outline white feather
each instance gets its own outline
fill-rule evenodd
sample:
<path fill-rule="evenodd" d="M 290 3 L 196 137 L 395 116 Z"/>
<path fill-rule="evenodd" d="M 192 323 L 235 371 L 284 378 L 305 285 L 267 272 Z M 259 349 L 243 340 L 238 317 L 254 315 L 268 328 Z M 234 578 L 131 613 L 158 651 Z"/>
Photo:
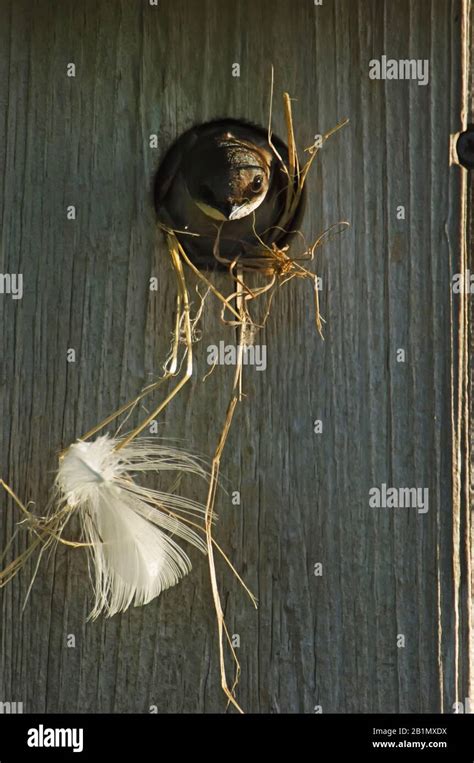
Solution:
<path fill-rule="evenodd" d="M 84 540 L 93 545 L 89 548 L 90 572 L 94 582 L 95 601 L 90 617 L 94 620 L 103 611 L 108 617 L 125 610 L 131 605 L 138 606 L 146 604 L 166 589 L 176 584 L 191 568 L 190 559 L 170 535 L 176 536 L 191 543 L 205 553 L 205 542 L 192 528 L 165 510 L 191 515 L 195 519 L 203 514 L 204 506 L 175 494 L 150 489 L 137 484 L 132 477 L 134 473 L 150 471 L 170 471 L 187 472 L 206 477 L 206 472 L 198 459 L 182 450 L 168 447 L 146 439 L 134 441 L 117 450 L 120 440 L 101 435 L 94 441 L 79 441 L 71 446 L 62 458 L 56 480 L 56 489 L 59 506 L 68 506 L 79 513 Z"/>

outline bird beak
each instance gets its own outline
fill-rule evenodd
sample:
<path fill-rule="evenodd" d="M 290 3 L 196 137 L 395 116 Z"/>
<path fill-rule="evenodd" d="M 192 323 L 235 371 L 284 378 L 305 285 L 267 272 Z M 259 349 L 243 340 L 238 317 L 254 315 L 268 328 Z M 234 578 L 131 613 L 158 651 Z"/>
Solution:
<path fill-rule="evenodd" d="M 230 205 L 230 210 L 228 214 L 228 220 L 230 221 L 238 219 L 245 216 L 245 212 L 246 204 L 240 205 Z"/>
<path fill-rule="evenodd" d="M 230 221 L 237 219 L 242 215 L 238 212 L 241 211 L 244 205 L 237 205 L 229 201 L 219 205 L 219 210 L 222 214 L 224 219 Z"/>
<path fill-rule="evenodd" d="M 221 205 L 219 208 L 213 207 L 200 201 L 196 201 L 197 206 L 208 216 L 219 221 L 231 221 L 242 218 L 247 212 L 246 204 L 235 205 L 229 202 Z"/>

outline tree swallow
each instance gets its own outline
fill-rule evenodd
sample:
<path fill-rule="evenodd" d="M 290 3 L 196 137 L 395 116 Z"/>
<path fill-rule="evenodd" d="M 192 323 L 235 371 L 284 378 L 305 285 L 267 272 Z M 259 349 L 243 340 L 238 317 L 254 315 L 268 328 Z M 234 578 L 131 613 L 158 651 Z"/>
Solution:
<path fill-rule="evenodd" d="M 192 128 L 178 138 L 165 155 L 155 179 L 155 203 L 159 221 L 179 232 L 178 238 L 191 259 L 200 267 L 217 266 L 213 251 L 217 236 L 219 257 L 230 260 L 238 255 L 254 257 L 260 247 L 259 237 L 267 244 L 275 243 L 282 246 L 297 227 L 303 210 L 304 197 L 291 223 L 282 231 L 278 226 L 285 206 L 288 178 L 280 161 L 269 144 L 267 130 L 252 124 L 232 119 L 212 121 Z M 275 136 L 271 140 L 284 163 L 288 161 L 287 146 Z"/>

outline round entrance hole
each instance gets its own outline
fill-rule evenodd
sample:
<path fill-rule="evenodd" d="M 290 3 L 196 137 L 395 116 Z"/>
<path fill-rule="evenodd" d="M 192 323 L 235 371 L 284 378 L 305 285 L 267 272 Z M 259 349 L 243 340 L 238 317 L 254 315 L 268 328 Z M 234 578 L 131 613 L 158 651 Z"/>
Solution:
<path fill-rule="evenodd" d="M 234 119 L 223 119 L 198 125 L 183 133 L 171 146 L 162 160 L 155 179 L 155 204 L 159 222 L 175 231 L 180 242 L 191 260 L 200 268 L 222 267 L 236 258 L 245 265 L 245 261 L 259 256 L 268 247 L 284 248 L 298 230 L 304 213 L 305 193 L 301 193 L 299 201 L 288 216 L 287 200 L 290 181 L 288 173 L 288 148 L 282 140 L 272 134 L 272 146 L 268 140 L 268 132 L 265 128 Z"/>

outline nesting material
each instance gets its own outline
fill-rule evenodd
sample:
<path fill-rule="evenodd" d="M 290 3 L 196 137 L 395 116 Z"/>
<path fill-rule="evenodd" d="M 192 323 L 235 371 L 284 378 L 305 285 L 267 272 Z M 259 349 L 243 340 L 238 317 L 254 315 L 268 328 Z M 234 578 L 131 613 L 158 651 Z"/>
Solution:
<path fill-rule="evenodd" d="M 144 472 L 172 471 L 181 474 L 187 472 L 205 478 L 203 466 L 189 454 L 143 439 L 134 440 L 122 449 L 117 449 L 118 441 L 106 436 L 100 436 L 94 441 L 78 442 L 71 446 L 61 460 L 56 480 L 57 501 L 55 510 L 60 511 L 66 507 L 78 513 L 84 541 L 88 544 L 89 564 L 95 595 L 94 605 L 90 616 L 93 620 L 102 613 L 108 616 L 125 611 L 131 605 L 140 606 L 148 603 L 166 589 L 176 584 L 192 567 L 187 555 L 174 538 L 181 539 L 205 552 L 206 548 L 202 538 L 178 516 L 183 513 L 198 518 L 204 513 L 204 507 L 185 497 L 144 487 L 132 477 Z"/>
<path fill-rule="evenodd" d="M 109 617 L 130 607 L 147 604 L 164 590 L 174 585 L 191 570 L 191 561 L 175 538 L 191 544 L 206 554 L 206 543 L 194 528 L 204 516 L 205 506 L 174 492 L 152 489 L 141 484 L 137 477 L 148 472 L 183 474 L 188 473 L 206 480 L 206 473 L 200 460 L 184 451 L 142 438 L 120 448 L 121 440 L 104 435 L 88 442 L 79 441 L 70 446 L 60 460 L 49 511 L 45 517 L 37 517 L 24 506 L 25 524 L 34 535 L 33 546 L 40 542 L 43 549 L 55 543 L 86 547 L 89 557 L 89 570 L 95 596 L 90 618 L 94 619 L 103 614 Z M 81 529 L 81 542 L 77 544 L 66 541 L 62 535 L 72 516 L 77 516 Z M 27 551 L 23 562 L 30 555 Z"/>

